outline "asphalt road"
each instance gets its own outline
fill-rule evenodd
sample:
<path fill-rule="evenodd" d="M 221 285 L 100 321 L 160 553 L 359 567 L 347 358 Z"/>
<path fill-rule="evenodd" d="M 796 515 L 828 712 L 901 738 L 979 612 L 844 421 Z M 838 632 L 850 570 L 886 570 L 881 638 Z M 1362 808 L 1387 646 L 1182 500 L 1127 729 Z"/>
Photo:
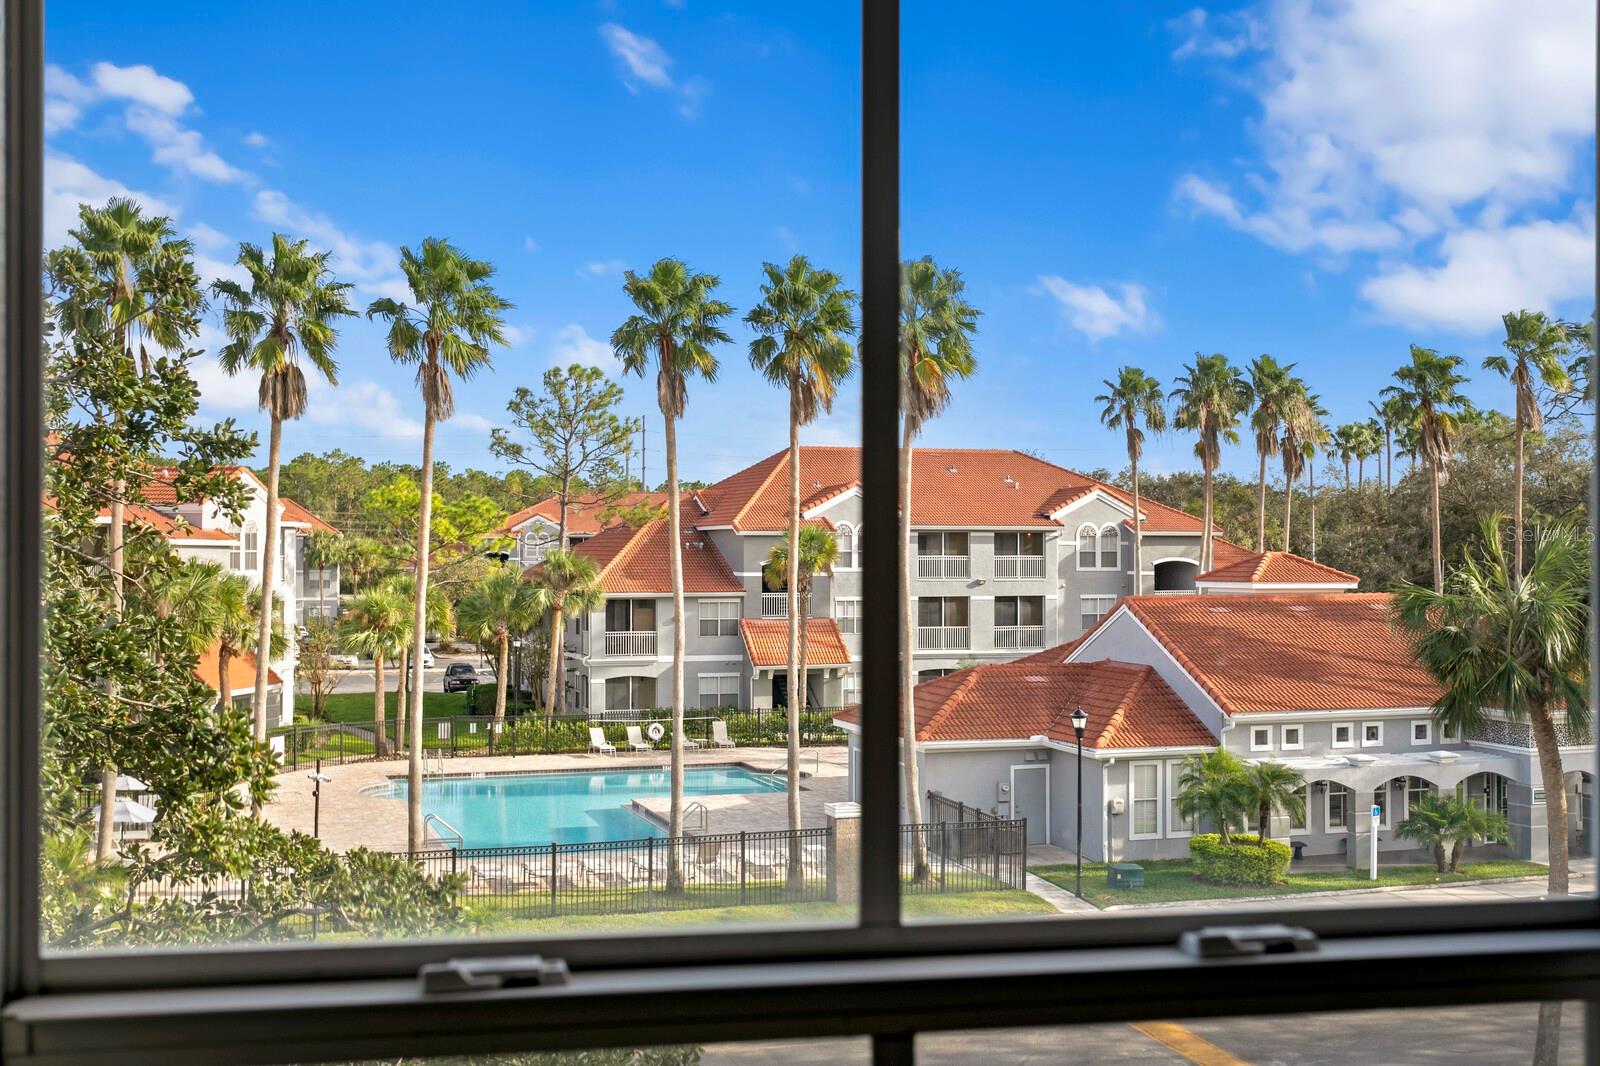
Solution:
<path fill-rule="evenodd" d="M 425 682 L 427 691 L 442 691 L 444 673 L 449 664 L 458 661 L 472 663 L 484 678 L 492 677 L 492 673 L 480 662 L 477 655 L 449 656 L 436 656 L 434 669 L 425 670 Z M 369 693 L 373 691 L 373 674 L 369 665 L 357 670 L 342 670 L 337 672 L 338 683 L 332 692 L 339 693 Z M 386 664 L 386 689 L 392 691 L 396 682 L 396 669 L 394 664 Z M 302 693 L 305 686 L 300 685 Z"/>
<path fill-rule="evenodd" d="M 1189 1021 L 921 1034 L 917 1046 L 918 1066 L 962 1066 L 979 1062 L 999 1066 L 1118 1063 L 1191 1064 L 1198 1066 L 1489 1066 L 1530 1062 L 1537 1008 L 1533 1003 L 1480 1007 L 1213 1019 Z M 704 1048 L 704 1066 L 739 1066 L 759 1062 L 767 1066 L 848 1066 L 871 1063 L 870 1046 L 864 1039 L 716 1044 Z M 1582 1007 L 1572 1003 L 1564 1010 L 1560 1062 L 1582 1063 Z"/>

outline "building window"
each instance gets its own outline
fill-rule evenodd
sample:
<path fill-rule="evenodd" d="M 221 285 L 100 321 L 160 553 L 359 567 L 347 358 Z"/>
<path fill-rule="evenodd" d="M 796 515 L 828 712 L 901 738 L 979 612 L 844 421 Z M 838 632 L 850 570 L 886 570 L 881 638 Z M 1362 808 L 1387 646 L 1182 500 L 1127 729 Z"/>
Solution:
<path fill-rule="evenodd" d="M 1198 831 L 1198 818 L 1193 815 L 1184 818 L 1178 810 L 1177 799 L 1179 792 L 1179 781 L 1183 772 L 1183 762 L 1168 762 L 1169 828 L 1168 835 L 1176 837 L 1191 835 Z"/>
<path fill-rule="evenodd" d="M 737 636 L 739 631 L 740 603 L 736 600 L 700 600 L 699 605 L 699 632 L 702 637 Z"/>
<path fill-rule="evenodd" d="M 1098 568 L 1097 554 L 1098 550 L 1098 530 L 1091 524 L 1085 524 L 1078 529 L 1077 536 L 1077 558 L 1076 565 L 1079 570 L 1089 570 Z"/>
<path fill-rule="evenodd" d="M 1250 751 L 1267 751 L 1272 749 L 1272 726 L 1255 726 L 1250 729 Z"/>
<path fill-rule="evenodd" d="M 702 674 L 698 676 L 699 699 L 699 707 L 703 710 L 738 706 L 740 693 L 740 676 L 736 674 Z"/>
<path fill-rule="evenodd" d="M 996 556 L 1033 556 L 1042 557 L 1044 553 L 1044 542 L 1043 533 L 1039 531 L 995 532 L 994 552 Z"/>
<path fill-rule="evenodd" d="M 232 571 L 249 573 L 255 571 L 259 565 L 259 543 L 257 527 L 253 522 L 246 522 L 239 534 L 240 549 L 230 551 L 229 567 Z"/>
<path fill-rule="evenodd" d="M 917 683 L 920 684 L 941 678 L 956 671 L 948 668 L 930 668 L 918 672 L 917 677 Z"/>
<path fill-rule="evenodd" d="M 1332 748 L 1345 748 L 1354 746 L 1353 734 L 1354 726 L 1349 723 L 1335 723 L 1332 728 Z"/>
<path fill-rule="evenodd" d="M 858 550 L 858 532 L 848 524 L 840 523 L 836 530 L 837 554 L 834 568 L 838 570 L 853 570 L 859 568 Z"/>
<path fill-rule="evenodd" d="M 656 686 L 654 677 L 629 676 L 607 679 L 605 683 L 605 709 L 609 711 L 644 710 L 653 707 L 656 702 Z"/>
<path fill-rule="evenodd" d="M 1381 746 L 1383 740 L 1383 724 L 1379 722 L 1362 723 L 1361 730 L 1361 747 Z"/>
<path fill-rule="evenodd" d="M 1099 565 L 1101 569 L 1117 569 L 1120 565 L 1120 536 L 1117 527 L 1113 525 L 1107 525 L 1100 530 L 1098 539 L 1100 560 Z"/>
<path fill-rule="evenodd" d="M 969 600 L 965 597 L 919 597 L 917 601 L 918 621 L 917 646 L 925 650 L 965 650 L 970 644 L 969 613 Z"/>
<path fill-rule="evenodd" d="M 654 632 L 656 628 L 656 620 L 655 601 L 646 599 L 608 599 L 605 604 L 606 632 Z"/>
<path fill-rule="evenodd" d="M 1131 811 L 1130 836 L 1136 838 L 1158 836 L 1160 832 L 1160 764 L 1153 762 L 1131 764 L 1130 779 L 1130 805 Z"/>
<path fill-rule="evenodd" d="M 1329 782 L 1327 787 L 1326 806 L 1325 831 L 1331 832 L 1340 829 L 1349 828 L 1352 807 L 1353 793 L 1347 787 Z"/>
<path fill-rule="evenodd" d="M 1411 741 L 1413 745 L 1425 745 L 1432 742 L 1432 723 L 1428 720 L 1412 720 L 1411 725 Z"/>
<path fill-rule="evenodd" d="M 1117 597 L 1113 595 L 1086 595 L 1080 597 L 1080 605 L 1081 627 L 1085 630 L 1089 629 L 1102 617 L 1111 610 L 1116 601 Z"/>
<path fill-rule="evenodd" d="M 1404 815 L 1408 816 L 1422 798 L 1433 793 L 1435 788 L 1425 779 L 1418 777 L 1407 777 L 1405 781 L 1405 791 L 1406 805 Z"/>
<path fill-rule="evenodd" d="M 1454 743 L 1459 741 L 1459 736 L 1454 724 L 1447 722 L 1440 722 L 1440 741 L 1443 743 Z"/>
<path fill-rule="evenodd" d="M 1303 750 L 1303 726 L 1297 725 L 1284 725 L 1281 729 L 1281 747 L 1285 750 Z"/>
<path fill-rule="evenodd" d="M 858 634 L 861 617 L 862 602 L 860 598 L 842 598 L 834 600 L 834 616 L 839 629 L 842 634 Z"/>
<path fill-rule="evenodd" d="M 859 704 L 860 700 L 861 679 L 860 674 L 852 671 L 844 674 L 841 687 L 841 701 L 843 706 L 853 706 Z"/>

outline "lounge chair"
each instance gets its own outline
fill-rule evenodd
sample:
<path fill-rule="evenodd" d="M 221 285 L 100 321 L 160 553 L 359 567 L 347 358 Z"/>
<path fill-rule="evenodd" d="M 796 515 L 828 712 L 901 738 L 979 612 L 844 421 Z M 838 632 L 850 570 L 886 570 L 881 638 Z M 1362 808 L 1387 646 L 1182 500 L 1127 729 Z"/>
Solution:
<path fill-rule="evenodd" d="M 710 745 L 715 748 L 731 748 L 737 745 L 728 737 L 726 721 L 721 719 L 714 719 L 711 723 L 711 734 Z"/>
<path fill-rule="evenodd" d="M 627 741 L 630 751 L 643 751 L 648 752 L 653 750 L 651 744 L 644 739 L 639 725 L 630 725 L 626 727 Z"/>
<path fill-rule="evenodd" d="M 607 741 L 602 727 L 590 727 L 590 752 L 613 755 L 617 752 L 616 746 Z"/>
<path fill-rule="evenodd" d="M 689 880 L 724 884 L 739 881 L 738 871 L 728 869 L 721 861 L 722 842 L 715 840 L 701 840 L 692 842 L 687 847 Z"/>

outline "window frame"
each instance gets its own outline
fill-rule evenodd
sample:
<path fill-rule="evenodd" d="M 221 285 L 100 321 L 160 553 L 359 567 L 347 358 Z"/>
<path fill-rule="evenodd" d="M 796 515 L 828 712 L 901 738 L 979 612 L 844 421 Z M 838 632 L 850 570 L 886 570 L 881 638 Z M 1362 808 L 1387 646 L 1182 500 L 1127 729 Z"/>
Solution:
<path fill-rule="evenodd" d="M 1331 724 L 1330 737 L 1330 747 L 1337 749 L 1356 747 L 1355 731 L 1356 723 L 1352 722 L 1336 722 Z M 1349 737 L 1342 741 L 1338 738 L 1341 729 L 1349 730 Z"/>
<path fill-rule="evenodd" d="M 833 600 L 833 617 L 842 635 L 856 635 L 860 633 L 862 614 L 862 596 L 836 596 Z M 854 604 L 854 612 L 847 616 L 840 608 L 840 604 Z M 849 622 L 848 629 L 845 622 Z"/>
<path fill-rule="evenodd" d="M 1165 800 L 1163 762 L 1155 760 L 1140 760 L 1129 762 L 1127 783 L 1128 797 L 1128 840 L 1153 840 L 1164 836 L 1165 822 L 1163 807 Z M 1148 832 L 1139 832 L 1135 830 L 1137 811 L 1140 803 L 1152 804 L 1155 812 L 1155 828 Z M 1153 769 L 1155 776 L 1155 788 L 1153 796 L 1141 794 L 1137 788 L 1138 772 L 1142 769 Z"/>
<path fill-rule="evenodd" d="M 1433 744 L 1433 723 L 1431 719 L 1412 719 L 1410 723 L 1410 742 L 1412 746 L 1426 746 Z M 1416 734 L 1419 726 L 1423 727 L 1423 736 L 1419 740 Z"/>
<path fill-rule="evenodd" d="M 739 622 L 742 615 L 742 601 L 737 598 L 727 597 L 723 598 L 700 598 L 696 601 L 697 607 L 698 637 L 711 639 L 739 636 Z M 722 608 L 732 607 L 733 613 L 731 618 L 722 616 Z M 717 613 L 709 617 L 705 613 L 707 606 L 717 608 Z M 710 633 L 706 632 L 706 622 L 713 622 L 715 631 Z M 732 621 L 732 626 L 725 631 L 723 624 Z"/>
<path fill-rule="evenodd" d="M 1269 752 L 1274 750 L 1274 728 L 1270 725 L 1250 725 L 1249 730 L 1249 748 L 1250 752 L 1265 751 Z M 1263 732 L 1267 735 L 1264 743 L 1258 743 L 1257 736 L 1258 732 Z"/>
<path fill-rule="evenodd" d="M 742 675 L 736 672 L 699 672 L 696 678 L 696 708 L 700 710 L 711 710 L 731 706 L 737 706 L 742 687 Z M 720 682 L 731 679 L 733 683 L 733 702 L 718 702 L 709 707 L 704 704 L 704 699 L 709 694 L 705 692 L 705 683 L 709 678 Z M 716 695 L 721 698 L 723 686 L 718 685 Z"/>
<path fill-rule="evenodd" d="M 1360 724 L 1361 734 L 1359 739 L 1360 747 L 1381 747 L 1384 742 L 1384 721 L 1364 721 Z M 1366 739 L 1368 730 L 1376 728 L 1377 733 L 1376 738 L 1371 740 Z"/>
<path fill-rule="evenodd" d="M 1290 723 L 1280 726 L 1280 749 L 1287 751 L 1304 750 L 1305 725 L 1296 723 Z M 1295 738 L 1291 743 L 1289 736 L 1290 730 L 1294 731 Z"/>
<path fill-rule="evenodd" d="M 1229 913 L 1230 922 L 1291 921 L 1320 932 L 1324 948 L 1314 956 L 1267 956 L 1228 962 L 1228 981 L 1206 980 L 1174 942 L 1200 921 L 1181 914 L 1106 915 L 1091 922 L 1003 921 L 947 925 L 903 923 L 900 913 L 897 722 L 894 715 L 862 716 L 860 905 L 854 926 L 698 930 L 693 936 L 449 939 L 416 942 L 41 955 L 38 922 L 40 498 L 43 487 L 39 348 L 43 130 L 44 21 L 41 0 L 5 0 L 5 348 L 0 406 L 0 498 L 9 502 L 0 530 L 0 763 L 5 1051 L 12 1061 L 152 1058 L 272 1062 L 806 1035 L 872 1034 L 879 1062 L 911 1062 L 911 1031 L 985 1026 L 1084 1022 L 1511 1000 L 1595 999 L 1600 993 L 1600 904 L 1592 897 L 1548 901 Z M 862 7 L 862 472 L 867 520 L 894 528 L 899 364 L 895 341 L 899 281 L 900 15 L 898 0 L 864 0 Z M 413 976 L 423 963 L 541 952 L 565 959 L 575 975 L 568 986 L 424 997 Z M 863 702 L 898 706 L 895 611 L 863 616 Z M 899 538 L 876 538 L 863 554 L 876 598 L 897 603 Z M 827 1003 L 826 1015 L 804 1012 L 808 1003 Z"/>

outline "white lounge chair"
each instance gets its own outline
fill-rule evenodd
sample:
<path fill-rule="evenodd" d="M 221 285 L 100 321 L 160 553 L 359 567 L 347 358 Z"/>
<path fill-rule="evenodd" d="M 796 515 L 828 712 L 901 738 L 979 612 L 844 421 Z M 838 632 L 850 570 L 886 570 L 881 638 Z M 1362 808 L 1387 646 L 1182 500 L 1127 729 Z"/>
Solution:
<path fill-rule="evenodd" d="M 630 725 L 626 727 L 627 742 L 631 751 L 653 751 L 651 744 L 644 739 L 639 725 Z"/>
<path fill-rule="evenodd" d="M 726 722 L 720 718 L 711 721 L 711 746 L 715 748 L 731 748 L 737 746 L 728 736 Z"/>
<path fill-rule="evenodd" d="M 590 727 L 590 752 L 614 755 L 617 749 L 614 745 L 607 741 L 602 727 Z"/>
<path fill-rule="evenodd" d="M 702 882 L 718 884 L 727 884 L 739 881 L 739 871 L 730 868 L 723 862 L 722 842 L 714 840 L 690 841 L 686 849 L 688 879 L 692 882 Z"/>

